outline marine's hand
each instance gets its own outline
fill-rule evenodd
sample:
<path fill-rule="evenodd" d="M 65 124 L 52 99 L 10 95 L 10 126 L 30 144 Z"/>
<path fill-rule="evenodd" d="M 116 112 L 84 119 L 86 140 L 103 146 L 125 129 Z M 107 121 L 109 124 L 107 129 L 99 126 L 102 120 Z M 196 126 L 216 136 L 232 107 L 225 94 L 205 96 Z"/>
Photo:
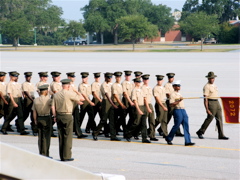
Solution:
<path fill-rule="evenodd" d="M 208 113 L 206 114 L 212 115 L 211 111 L 209 109 L 205 111 Z"/>

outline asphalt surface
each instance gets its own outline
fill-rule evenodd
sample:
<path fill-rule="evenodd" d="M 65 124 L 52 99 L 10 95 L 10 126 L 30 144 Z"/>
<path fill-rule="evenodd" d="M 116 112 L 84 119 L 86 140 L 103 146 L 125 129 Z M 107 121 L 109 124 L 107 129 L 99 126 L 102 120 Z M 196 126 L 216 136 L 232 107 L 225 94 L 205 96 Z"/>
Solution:
<path fill-rule="evenodd" d="M 119 142 L 113 142 L 103 136 L 99 136 L 99 141 L 93 141 L 91 135 L 84 139 L 78 139 L 74 136 L 72 153 L 75 161 L 66 163 L 70 165 L 93 172 L 98 172 L 123 175 L 128 179 L 235 179 L 239 179 L 240 175 L 240 124 L 228 124 L 224 123 L 224 134 L 230 138 L 228 141 L 218 139 L 217 131 L 215 131 L 215 120 L 211 123 L 206 132 L 203 140 L 198 138 L 195 132 L 198 130 L 206 117 L 202 99 L 184 99 L 189 119 L 190 132 L 192 140 L 196 145 L 192 147 L 188 147 L 184 146 L 184 138 L 180 137 L 175 137 L 172 146 L 166 144 L 165 140 L 156 133 L 156 136 L 160 141 L 149 144 L 145 144 L 141 143 L 141 139 L 128 142 L 124 139 Z M 38 80 L 37 72 L 44 71 L 58 71 L 62 72 L 62 78 L 66 77 L 65 73 L 75 71 L 77 76 L 76 81 L 77 86 L 80 82 L 80 72 L 87 71 L 91 74 L 95 72 L 109 72 L 131 70 L 135 71 L 139 70 L 150 75 L 150 86 L 153 87 L 156 83 L 155 75 L 160 73 L 164 75 L 169 72 L 176 72 L 175 80 L 182 80 L 181 93 L 184 97 L 202 97 L 202 89 L 207 80 L 205 77 L 209 71 L 214 71 L 217 76 L 215 83 L 217 84 L 220 96 L 239 97 L 239 51 L 226 53 L 64 53 L 44 52 L 40 53 L 34 52 L 0 52 L 0 70 L 8 72 L 16 70 L 20 72 L 19 82 L 24 82 L 23 72 L 32 70 L 34 74 L 32 80 L 35 84 Z M 15 132 L 8 135 L 0 135 L 1 141 L 38 154 L 37 138 L 31 135 L 25 136 L 20 136 Z M 50 154 L 54 160 L 59 161 L 58 145 L 58 138 L 51 138 Z M 82 126 L 83 132 L 86 125 L 87 115 Z M 93 77 L 89 76 L 89 83 L 93 83 Z M 169 131 L 173 124 L 171 120 L 168 127 Z M 25 123 L 29 129 L 29 118 Z M 4 120 L 0 119 L 0 127 Z M 95 122 L 99 122 L 99 117 L 97 117 Z M 14 121 L 12 121 L 13 127 L 15 130 Z M 52 82 L 50 76 L 48 82 Z"/>

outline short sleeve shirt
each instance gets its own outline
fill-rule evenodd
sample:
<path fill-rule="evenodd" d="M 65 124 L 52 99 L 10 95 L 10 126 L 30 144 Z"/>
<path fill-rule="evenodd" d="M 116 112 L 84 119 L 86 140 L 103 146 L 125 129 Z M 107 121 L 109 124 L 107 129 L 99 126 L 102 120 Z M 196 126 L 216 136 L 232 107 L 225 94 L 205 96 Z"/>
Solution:
<path fill-rule="evenodd" d="M 175 102 L 179 100 L 181 100 L 179 99 L 183 96 L 181 94 L 175 91 L 174 92 L 170 94 L 170 104 Z M 177 108 L 184 108 L 184 104 L 183 100 L 179 102 L 180 103 L 175 106 Z"/>
<path fill-rule="evenodd" d="M 132 92 L 131 97 L 132 101 L 136 101 L 137 102 L 139 106 L 143 106 L 144 104 L 144 99 L 146 96 L 141 88 L 137 88 L 135 87 Z"/>
<path fill-rule="evenodd" d="M 22 91 L 25 91 L 29 93 L 30 95 L 30 96 L 34 97 L 34 93 L 35 89 L 34 84 L 28 82 L 24 82 L 22 85 Z"/>
<path fill-rule="evenodd" d="M 46 84 L 49 85 L 49 83 L 41 81 L 39 81 L 36 85 L 37 92 L 40 92 L 38 88 L 38 87 Z M 50 92 L 50 85 L 48 89 Z"/>
<path fill-rule="evenodd" d="M 111 86 L 113 85 L 111 83 L 107 83 L 106 82 L 102 83 L 102 84 L 100 88 L 100 89 L 103 99 L 107 99 L 106 95 L 104 94 L 107 93 L 110 99 L 112 95 Z"/>
<path fill-rule="evenodd" d="M 121 101 L 123 93 L 123 89 L 121 84 L 119 83 L 114 83 L 112 86 L 112 94 L 113 94 L 117 95 L 120 101 Z M 114 98 L 113 97 L 113 102 L 117 102 L 118 101 Z"/>
<path fill-rule="evenodd" d="M 80 93 L 81 93 L 89 98 L 92 93 L 91 86 L 91 85 L 83 83 L 79 84 L 79 85 L 78 89 Z"/>
<path fill-rule="evenodd" d="M 100 90 L 101 84 L 97 82 L 93 82 L 91 86 L 92 90 L 92 92 L 95 92 L 99 97 L 100 98 L 101 98 L 101 94 Z"/>
<path fill-rule="evenodd" d="M 53 81 L 50 85 L 50 89 L 52 92 L 56 91 L 57 92 L 61 90 L 62 90 L 62 83 L 61 82 L 57 82 Z"/>
<path fill-rule="evenodd" d="M 38 116 L 45 116 L 49 114 L 50 116 L 50 112 L 51 106 L 52 101 L 49 96 L 47 96 L 41 95 L 41 96 L 35 99 L 34 100 L 32 108 L 33 112 L 35 110 L 37 112 Z"/>
<path fill-rule="evenodd" d="M 22 93 L 21 84 L 18 84 L 20 83 L 10 81 L 7 85 L 7 93 L 11 94 L 14 98 L 22 97 Z"/>
<path fill-rule="evenodd" d="M 76 87 L 74 83 L 71 83 L 70 88 L 69 90 L 73 91 L 77 91 Z"/>
<path fill-rule="evenodd" d="M 174 90 L 172 84 L 168 82 L 169 83 L 166 83 L 164 87 L 165 87 L 166 94 L 170 94 L 169 95 L 173 92 L 174 92 Z"/>
<path fill-rule="evenodd" d="M 210 98 L 211 99 L 218 99 L 215 97 L 218 97 L 218 89 L 216 85 L 214 84 L 207 83 L 204 87 L 203 90 L 203 95 L 205 95 L 205 96 Z"/>
<path fill-rule="evenodd" d="M 158 97 L 161 102 L 164 103 L 165 103 L 166 97 L 166 92 L 164 87 L 162 86 L 160 86 L 156 85 L 153 90 L 153 93 L 154 97 Z"/>
<path fill-rule="evenodd" d="M 53 96 L 53 100 L 52 105 L 55 106 L 56 112 L 59 113 L 72 113 L 74 105 L 74 102 L 80 100 L 80 96 L 76 93 L 75 92 L 63 89 L 62 90 L 58 92 Z"/>
<path fill-rule="evenodd" d="M 152 88 L 148 86 L 144 85 L 142 85 L 142 90 L 146 97 L 147 98 L 147 102 L 150 103 L 151 103 L 152 97 L 153 97 Z"/>
<path fill-rule="evenodd" d="M 126 80 L 122 82 L 122 86 L 123 92 L 126 92 L 127 93 L 130 98 L 131 96 L 132 91 L 134 87 L 134 86 L 130 81 L 126 81 Z"/>
<path fill-rule="evenodd" d="M 7 96 L 6 87 L 7 86 L 5 82 L 0 82 L 0 92 L 1 92 L 3 96 Z"/>

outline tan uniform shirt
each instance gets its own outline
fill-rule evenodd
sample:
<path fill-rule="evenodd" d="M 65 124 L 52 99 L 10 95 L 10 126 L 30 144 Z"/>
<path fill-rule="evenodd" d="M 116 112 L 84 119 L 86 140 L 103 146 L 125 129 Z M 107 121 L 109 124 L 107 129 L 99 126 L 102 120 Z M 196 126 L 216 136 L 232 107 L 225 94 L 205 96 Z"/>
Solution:
<path fill-rule="evenodd" d="M 109 98 L 113 97 L 112 96 L 112 92 L 111 89 L 112 83 L 108 83 L 104 82 L 104 84 L 103 82 L 100 88 L 100 89 L 103 99 L 107 99 L 106 95 L 104 94 L 107 93 L 108 93 Z"/>
<path fill-rule="evenodd" d="M 22 91 L 25 91 L 29 93 L 30 95 L 30 96 L 34 97 L 34 93 L 35 89 L 34 84 L 28 82 L 24 82 L 22 85 Z"/>
<path fill-rule="evenodd" d="M 142 90 L 145 95 L 147 99 L 147 101 L 150 105 L 153 95 L 152 88 L 148 86 L 144 85 L 142 85 Z"/>
<path fill-rule="evenodd" d="M 175 102 L 179 100 L 181 100 L 179 99 L 183 96 L 178 92 L 174 91 L 174 92 L 170 94 L 170 104 Z M 176 108 L 180 108 L 184 109 L 184 104 L 183 100 L 179 102 L 175 107 Z"/>
<path fill-rule="evenodd" d="M 126 92 L 127 93 L 130 98 L 131 96 L 131 94 L 134 87 L 134 83 L 133 85 L 130 81 L 126 81 L 126 80 L 122 82 L 123 93 L 124 92 Z"/>
<path fill-rule="evenodd" d="M 55 90 L 57 92 L 61 90 L 62 90 L 62 84 L 60 81 L 59 83 L 54 81 L 50 84 L 50 89 L 53 93 Z"/>
<path fill-rule="evenodd" d="M 80 85 L 79 83 L 78 91 L 90 99 L 90 95 L 92 94 L 91 86 L 92 85 L 88 84 L 81 83 Z"/>
<path fill-rule="evenodd" d="M 101 84 L 97 82 L 93 82 L 91 86 L 92 92 L 94 92 L 99 96 L 97 97 L 101 98 L 101 91 L 100 90 Z"/>
<path fill-rule="evenodd" d="M 7 86 L 6 90 L 7 88 L 7 93 L 10 93 L 14 99 L 15 98 L 22 97 L 22 93 L 21 84 L 18 84 L 20 83 L 10 81 L 7 85 Z"/>
<path fill-rule="evenodd" d="M 153 93 L 154 97 L 158 97 L 159 99 L 162 103 L 165 103 L 166 99 L 166 92 L 164 87 L 162 86 L 160 86 L 156 85 L 153 90 Z"/>
<path fill-rule="evenodd" d="M 39 81 L 36 85 L 37 92 L 40 92 L 38 88 L 40 86 L 47 84 L 49 85 L 49 83 L 41 81 Z M 50 85 L 48 88 L 49 92 L 50 90 Z"/>
<path fill-rule="evenodd" d="M 71 114 L 73 110 L 74 102 L 77 101 L 77 103 L 80 99 L 80 96 L 77 94 L 75 92 L 63 89 L 62 90 L 58 92 L 54 95 L 52 105 L 55 106 L 56 112 L 59 113 L 66 113 Z"/>
<path fill-rule="evenodd" d="M 77 91 L 76 87 L 74 83 L 71 83 L 69 91 L 70 90 L 75 92 L 76 91 Z"/>
<path fill-rule="evenodd" d="M 32 108 L 33 111 L 36 111 L 38 116 L 45 116 L 50 115 L 50 110 L 52 102 L 52 101 L 49 96 L 47 96 L 41 95 L 41 96 L 35 99 L 34 100 Z"/>
<path fill-rule="evenodd" d="M 123 90 L 122 85 L 119 83 L 114 83 L 111 88 L 112 88 L 111 91 L 112 89 L 112 94 L 113 94 L 117 95 L 120 101 L 122 100 Z M 113 102 L 117 102 L 117 101 L 113 96 L 112 99 L 113 97 Z"/>
<path fill-rule="evenodd" d="M 0 92 L 1 92 L 3 96 L 7 96 L 6 86 L 7 88 L 7 86 L 5 82 L 0 82 Z"/>
<path fill-rule="evenodd" d="M 174 91 L 173 87 L 171 83 L 167 82 L 164 86 L 166 93 L 166 94 L 170 94 L 169 95 L 173 92 L 174 92 Z"/>
<path fill-rule="evenodd" d="M 205 95 L 205 96 L 210 98 L 208 99 L 218 99 L 215 97 L 218 97 L 218 89 L 216 85 L 214 84 L 207 83 L 204 87 L 203 90 L 203 95 Z"/>
<path fill-rule="evenodd" d="M 135 87 L 132 92 L 131 98 L 133 102 L 135 100 L 138 104 L 139 106 L 143 106 L 144 104 L 144 99 L 146 96 L 141 88 L 137 88 Z"/>

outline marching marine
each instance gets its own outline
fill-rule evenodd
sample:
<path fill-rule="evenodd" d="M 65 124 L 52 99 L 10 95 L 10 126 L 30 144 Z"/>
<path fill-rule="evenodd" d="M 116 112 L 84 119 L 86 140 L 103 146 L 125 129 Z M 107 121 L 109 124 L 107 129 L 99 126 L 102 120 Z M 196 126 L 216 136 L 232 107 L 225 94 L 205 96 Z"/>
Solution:
<path fill-rule="evenodd" d="M 216 77 L 218 77 L 213 73 L 215 72 L 209 72 L 206 78 L 208 78 L 208 83 L 204 86 L 203 90 L 204 100 L 204 105 L 206 110 L 207 116 L 207 117 L 201 127 L 196 133 L 200 139 L 204 139 L 204 137 L 202 136 L 205 132 L 207 128 L 215 116 L 216 121 L 216 125 L 218 130 L 218 139 L 226 140 L 230 139 L 224 135 L 223 131 L 222 112 L 221 107 L 217 98 L 218 98 L 218 89 L 216 85 L 214 83 Z"/>
<path fill-rule="evenodd" d="M 164 139 L 168 134 L 167 125 L 167 121 L 168 109 L 166 103 L 165 104 L 166 98 L 166 94 L 165 89 L 162 85 L 164 76 L 162 75 L 156 75 L 157 79 L 157 85 L 155 86 L 153 90 L 153 94 L 155 98 L 156 103 L 155 104 L 156 118 L 155 127 L 157 127 L 160 123 L 163 134 Z"/>
<path fill-rule="evenodd" d="M 90 100 L 90 96 L 92 93 L 91 86 L 92 85 L 88 84 L 88 77 L 89 73 L 87 72 L 83 72 L 81 73 L 82 77 L 82 83 L 79 84 L 78 90 L 82 95 L 85 100 L 81 106 L 80 117 L 80 128 L 81 126 L 83 121 L 86 113 L 88 114 L 88 120 L 85 131 L 86 133 L 90 133 L 90 129 L 91 130 L 93 131 L 96 127 L 96 124 L 94 120 L 94 111 L 93 106 L 95 106 L 95 104 Z"/>
<path fill-rule="evenodd" d="M 113 73 L 108 72 L 104 74 L 105 78 L 105 82 L 103 84 L 102 82 L 101 88 L 100 88 L 103 99 L 102 102 L 102 117 L 98 125 L 92 134 L 94 140 L 96 141 L 98 140 L 97 137 L 100 132 L 100 131 L 107 121 L 109 118 L 109 124 L 111 140 L 115 141 L 116 140 L 118 139 L 119 140 L 116 136 L 116 128 L 114 125 L 113 108 L 117 109 L 118 107 L 113 103 L 111 98 L 112 96 L 111 82 Z M 107 134 L 105 127 L 104 130 L 105 137 L 109 137 L 108 132 Z"/>
<path fill-rule="evenodd" d="M 0 120 L 3 117 L 5 117 L 7 113 L 8 99 L 6 89 L 5 76 L 6 78 L 6 72 L 0 71 Z"/>
<path fill-rule="evenodd" d="M 80 122 L 79 107 L 77 103 L 75 102 L 74 101 L 73 117 L 74 125 L 73 130 L 78 138 L 83 138 L 88 136 L 86 135 L 84 135 L 81 130 L 80 126 Z M 80 96 L 82 98 L 79 100 L 84 101 L 84 99 L 81 94 L 81 93 L 78 92 L 74 83 L 75 81 L 75 72 L 68 72 L 70 73 L 65 73 L 67 74 L 67 78 L 71 80 L 70 85 L 70 89 L 68 90 L 72 91 Z"/>
<path fill-rule="evenodd" d="M 139 129 L 140 129 L 142 137 L 142 142 L 145 143 L 151 143 L 147 138 L 147 127 L 146 123 L 147 115 L 150 110 L 146 99 L 146 95 L 145 95 L 140 87 L 141 87 L 141 82 L 142 82 L 140 78 L 136 78 L 134 79 L 135 87 L 132 92 L 131 98 L 134 103 L 136 108 L 135 115 L 135 119 L 133 123 L 127 131 L 125 137 L 128 142 L 130 142 L 134 132 L 135 131 Z M 148 110 L 147 108 L 148 106 Z"/>
<path fill-rule="evenodd" d="M 122 73 L 118 71 L 114 73 L 115 79 L 116 77 L 116 81 L 112 86 L 112 99 L 114 104 L 118 107 L 117 109 L 113 109 L 114 115 L 114 122 L 116 130 L 116 132 L 117 134 L 119 129 L 122 124 L 124 134 L 125 134 L 126 128 L 126 124 L 125 120 L 124 111 L 126 108 L 127 107 L 123 104 L 122 99 L 123 91 L 121 83 L 120 85 Z M 116 140 L 118 140 L 117 137 Z"/>
<path fill-rule="evenodd" d="M 26 81 L 22 84 L 22 89 L 24 97 L 23 110 L 24 114 L 23 112 L 24 123 L 30 114 L 31 124 L 32 131 L 34 136 L 38 135 L 37 134 L 37 127 L 35 123 L 34 122 L 32 111 L 33 100 L 35 99 L 34 93 L 35 89 L 34 84 L 31 83 L 32 72 L 26 72 L 24 73 Z"/>
<path fill-rule="evenodd" d="M 149 79 L 150 75 L 148 74 L 146 74 L 141 76 L 143 80 L 142 90 L 146 97 L 146 101 L 147 101 L 146 103 L 148 107 L 146 108 L 151 110 L 149 111 L 148 112 L 147 116 L 148 120 L 149 128 L 149 134 L 148 132 L 151 141 L 158 141 L 158 140 L 155 136 L 155 114 L 154 109 L 151 102 L 153 95 L 152 89 L 149 85 Z"/>
<path fill-rule="evenodd" d="M 38 88 L 40 86 L 47 84 L 49 85 L 48 81 L 47 83 L 48 77 L 48 72 L 41 72 L 37 73 L 39 74 L 40 81 L 36 84 L 37 91 L 40 96 L 40 92 Z M 49 95 L 53 95 L 51 94 L 50 93 L 50 85 L 48 88 Z"/>
<path fill-rule="evenodd" d="M 185 146 L 192 146 L 196 144 L 194 143 L 192 143 L 189 131 L 188 115 L 187 115 L 184 104 L 182 95 L 179 92 L 181 88 L 181 86 L 180 81 L 175 81 L 176 82 L 173 82 L 174 93 L 173 91 L 170 95 L 170 100 L 169 102 L 171 107 L 173 107 L 173 110 L 174 124 L 170 132 L 166 138 L 165 139 L 169 145 L 172 145 L 172 141 L 176 132 L 179 128 L 181 124 L 182 124 L 184 131 Z"/>
<path fill-rule="evenodd" d="M 134 120 L 134 104 L 131 99 L 131 94 L 134 87 L 134 85 L 131 81 L 131 75 L 132 71 L 128 70 L 125 70 L 125 79 L 122 83 L 123 95 L 122 101 L 125 107 L 127 108 L 124 111 L 125 120 L 125 124 L 127 124 L 127 127 L 130 127 Z M 126 121 L 126 116 L 129 115 L 129 119 L 127 123 Z"/>
<path fill-rule="evenodd" d="M 172 85 L 172 84 L 174 80 L 175 73 L 168 73 L 166 74 L 168 77 L 168 81 L 164 86 L 166 93 L 167 98 L 166 103 L 168 110 L 168 115 L 167 119 L 168 117 L 167 123 L 169 123 L 173 115 L 173 113 L 174 107 L 170 106 L 170 103 L 169 102 L 171 93 L 175 92 L 174 91 L 174 89 Z M 185 136 L 181 133 L 180 129 L 181 128 L 179 128 L 176 133 L 176 136 L 181 136 L 179 137 Z M 158 128 L 159 135 L 163 135 L 161 127 L 161 125 L 159 129 Z"/>
<path fill-rule="evenodd" d="M 1 132 L 6 135 L 8 135 L 7 134 L 6 130 L 12 120 L 17 116 L 18 118 L 16 122 L 18 132 L 20 132 L 20 135 L 26 135 L 30 133 L 25 131 L 23 116 L 22 96 L 22 92 L 20 84 L 17 83 L 18 79 L 19 73 L 15 71 L 11 71 L 13 72 L 9 72 L 10 77 L 10 81 L 7 85 L 6 90 L 7 88 L 7 93 L 9 97 L 10 101 L 9 99 L 8 113 L 2 126 Z"/>

